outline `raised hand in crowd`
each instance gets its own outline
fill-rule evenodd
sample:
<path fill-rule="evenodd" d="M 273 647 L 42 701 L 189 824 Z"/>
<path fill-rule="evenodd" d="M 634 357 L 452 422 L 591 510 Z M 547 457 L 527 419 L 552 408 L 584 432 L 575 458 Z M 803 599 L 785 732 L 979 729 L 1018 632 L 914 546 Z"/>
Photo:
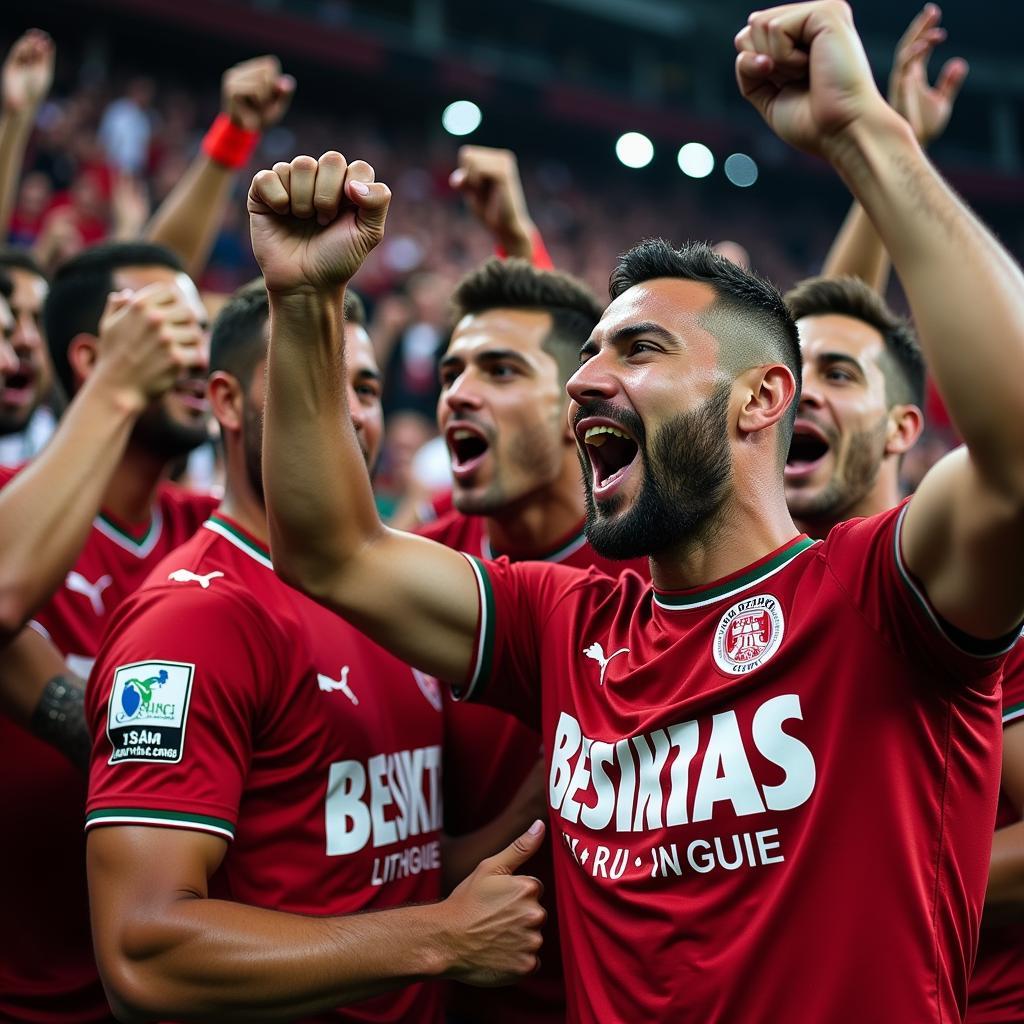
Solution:
<path fill-rule="evenodd" d="M 150 213 L 150 202 L 145 184 L 140 180 L 127 173 L 119 173 L 112 187 L 111 200 L 112 227 L 111 238 L 121 241 L 130 241 L 140 237 Z"/>
<path fill-rule="evenodd" d="M 235 126 L 250 132 L 262 132 L 278 123 L 288 108 L 295 90 L 296 82 L 292 76 L 282 73 L 280 62 L 276 56 L 266 55 L 246 60 L 229 68 L 222 77 L 221 94 L 221 109 Z"/>

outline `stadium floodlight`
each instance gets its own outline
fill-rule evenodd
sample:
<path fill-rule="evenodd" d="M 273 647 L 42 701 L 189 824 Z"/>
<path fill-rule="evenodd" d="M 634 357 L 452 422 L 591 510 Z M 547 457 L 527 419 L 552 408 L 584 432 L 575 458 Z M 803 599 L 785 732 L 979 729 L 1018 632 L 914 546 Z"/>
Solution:
<path fill-rule="evenodd" d="M 482 113 L 478 105 L 468 100 L 458 100 L 447 106 L 442 115 L 442 125 L 447 132 L 456 136 L 465 136 L 470 134 L 478 128 L 482 121 Z"/>
<path fill-rule="evenodd" d="M 714 168 L 715 162 L 713 153 L 708 147 L 701 143 L 691 142 L 682 146 L 678 153 L 677 160 L 680 170 L 685 174 L 693 178 L 706 178 Z"/>
<path fill-rule="evenodd" d="M 734 153 L 727 158 L 724 164 L 724 171 L 726 176 L 731 183 L 738 187 L 744 188 L 752 186 L 758 178 L 758 168 L 756 163 L 751 157 L 742 153 Z"/>
<path fill-rule="evenodd" d="M 616 154 L 621 163 L 630 168 L 639 169 L 648 165 L 654 157 L 654 146 L 650 139 L 641 133 L 635 132 L 627 132 L 617 139 L 615 148 Z"/>

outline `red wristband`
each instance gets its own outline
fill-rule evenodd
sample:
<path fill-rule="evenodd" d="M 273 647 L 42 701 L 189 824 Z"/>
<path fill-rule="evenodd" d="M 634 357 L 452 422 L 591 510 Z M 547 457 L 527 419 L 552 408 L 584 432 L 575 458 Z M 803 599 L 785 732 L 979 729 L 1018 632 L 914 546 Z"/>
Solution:
<path fill-rule="evenodd" d="M 213 161 L 229 169 L 238 170 L 248 163 L 261 137 L 260 132 L 247 130 L 234 125 L 227 114 L 221 113 L 215 119 L 202 141 L 202 150 Z"/>
<path fill-rule="evenodd" d="M 542 270 L 554 270 L 554 265 L 539 230 L 534 228 L 531 240 L 532 249 L 530 261 L 535 268 Z M 500 258 L 507 258 L 508 252 L 502 245 L 496 245 L 495 254 Z"/>

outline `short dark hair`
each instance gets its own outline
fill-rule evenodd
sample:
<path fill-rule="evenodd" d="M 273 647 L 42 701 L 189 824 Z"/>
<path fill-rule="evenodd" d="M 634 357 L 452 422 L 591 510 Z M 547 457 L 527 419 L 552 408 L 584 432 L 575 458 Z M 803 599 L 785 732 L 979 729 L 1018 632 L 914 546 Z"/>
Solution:
<path fill-rule="evenodd" d="M 706 284 L 715 291 L 716 299 L 699 319 L 720 342 L 720 357 L 725 367 L 733 372 L 775 361 L 783 363 L 793 374 L 796 391 L 785 421 L 788 429 L 783 432 L 784 449 L 787 451 L 799 403 L 802 365 L 797 328 L 780 292 L 773 284 L 753 272 L 747 271 L 717 253 L 706 243 L 689 243 L 677 248 L 662 238 L 646 239 L 620 256 L 610 278 L 609 289 L 612 300 L 638 284 L 660 278 L 674 278 Z"/>
<path fill-rule="evenodd" d="M 236 290 L 217 315 L 212 326 L 210 350 L 210 372 L 222 371 L 230 374 L 240 381 L 246 382 L 254 369 L 265 356 L 267 340 L 264 328 L 269 318 L 269 300 L 264 281 L 261 276 Z M 343 310 L 345 322 L 365 327 L 366 313 L 362 298 L 352 289 L 346 287 Z"/>
<path fill-rule="evenodd" d="M 117 270 L 130 267 L 164 267 L 179 272 L 185 271 L 181 261 L 169 248 L 153 243 L 133 241 L 129 242 L 108 242 L 89 247 L 63 264 L 55 275 L 45 303 L 43 317 L 47 339 L 56 375 L 69 396 L 75 392 L 74 375 L 68 359 L 68 351 L 71 341 L 78 335 L 84 333 L 96 335 L 108 295 L 114 290 L 114 275 Z"/>
<path fill-rule="evenodd" d="M 580 349 L 589 338 L 603 311 L 603 306 L 584 283 L 565 273 L 538 269 L 524 259 L 491 259 L 462 278 L 456 287 L 452 299 L 453 316 L 456 323 L 465 316 L 497 309 L 514 309 L 549 313 L 553 324 L 540 347 L 556 360 L 561 384 L 565 383 L 578 368 Z"/>
<path fill-rule="evenodd" d="M 15 269 L 24 270 L 47 281 L 47 276 L 42 267 L 29 251 L 12 247 L 0 247 L 0 267 L 8 270 Z"/>
<path fill-rule="evenodd" d="M 886 381 L 886 398 L 889 405 L 908 404 L 923 407 L 925 399 L 925 361 L 910 322 L 895 313 L 880 295 L 859 278 L 847 276 L 834 278 L 814 277 L 800 282 L 786 294 L 785 299 L 795 320 L 818 315 L 843 315 L 862 321 L 876 330 L 885 343 L 885 355 L 881 367 Z"/>

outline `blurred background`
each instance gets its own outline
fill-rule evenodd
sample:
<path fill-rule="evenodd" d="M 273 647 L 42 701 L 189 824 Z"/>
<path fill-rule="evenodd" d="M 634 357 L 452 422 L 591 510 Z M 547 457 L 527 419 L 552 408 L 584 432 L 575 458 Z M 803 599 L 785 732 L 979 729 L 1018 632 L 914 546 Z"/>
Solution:
<path fill-rule="evenodd" d="M 751 8 L 740 0 L 519 0 L 515 3 L 445 0 L 35 0 L 5 10 L 3 47 L 32 25 L 46 29 L 57 43 L 57 73 L 53 93 L 40 112 L 28 154 L 9 241 L 31 247 L 50 270 L 79 247 L 114 233 L 132 234 L 180 178 L 219 105 L 219 79 L 226 66 L 259 53 L 275 53 L 299 86 L 284 122 L 264 135 L 251 169 L 330 148 L 369 160 L 395 193 L 386 239 L 356 281 L 371 310 L 371 333 L 396 382 L 405 374 L 424 383 L 414 400 L 392 387 L 385 398 L 392 434 L 382 473 L 402 477 L 406 458 L 432 433 L 434 354 L 445 338 L 447 297 L 457 278 L 491 252 L 491 242 L 446 183 L 461 143 L 503 146 L 517 151 L 530 209 L 558 267 L 582 276 L 603 296 L 614 255 L 643 236 L 737 242 L 747 250 L 754 267 L 784 288 L 819 269 L 849 200 L 827 167 L 778 143 L 738 94 L 733 79 L 733 37 Z M 1020 19 L 1020 5 L 1006 0 L 954 0 L 943 7 L 949 38 L 931 61 L 935 71 L 951 55 L 966 57 L 971 68 L 948 129 L 932 150 L 935 161 L 1019 258 L 1024 252 L 1024 165 L 1021 148 L 1024 72 L 1010 27 Z M 255 275 L 244 211 L 244 173 L 200 286 L 215 300 Z M 883 90 L 895 43 L 920 6 L 908 1 L 854 0 L 854 15 Z M 929 461 L 949 443 L 938 412 L 935 439 L 920 445 L 920 461 Z"/>

